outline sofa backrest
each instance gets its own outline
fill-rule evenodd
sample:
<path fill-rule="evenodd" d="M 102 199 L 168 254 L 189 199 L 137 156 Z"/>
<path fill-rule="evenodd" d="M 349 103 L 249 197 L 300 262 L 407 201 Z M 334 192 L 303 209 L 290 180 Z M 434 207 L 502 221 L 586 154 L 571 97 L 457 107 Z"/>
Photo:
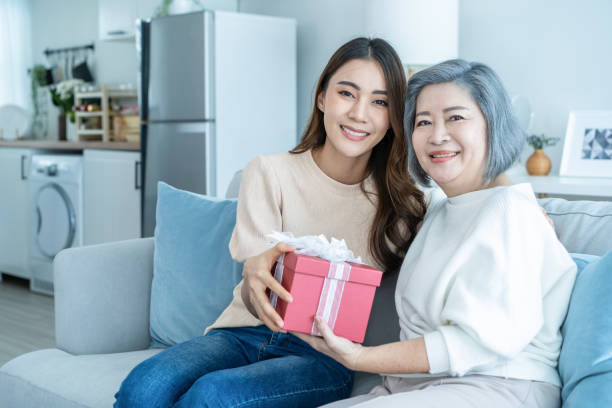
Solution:
<path fill-rule="evenodd" d="M 225 194 L 225 198 L 237 198 L 238 196 L 240 185 L 242 173 L 242 170 L 238 170 L 234 175 L 232 179 L 229 184 Z"/>
<path fill-rule="evenodd" d="M 570 253 L 579 253 L 595 255 L 602 255 L 608 251 L 612 250 L 612 201 L 570 201 L 558 198 L 547 198 L 538 200 L 555 224 L 555 229 L 558 237 Z"/>
<path fill-rule="evenodd" d="M 580 253 L 596 255 L 602 255 L 606 252 L 612 250 L 612 201 L 570 201 L 559 198 L 547 198 L 538 200 L 554 222 L 557 235 L 568 251 L 572 253 Z M 226 192 L 226 198 L 237 198 L 238 196 L 242 171 L 238 171 L 234 176 Z"/>

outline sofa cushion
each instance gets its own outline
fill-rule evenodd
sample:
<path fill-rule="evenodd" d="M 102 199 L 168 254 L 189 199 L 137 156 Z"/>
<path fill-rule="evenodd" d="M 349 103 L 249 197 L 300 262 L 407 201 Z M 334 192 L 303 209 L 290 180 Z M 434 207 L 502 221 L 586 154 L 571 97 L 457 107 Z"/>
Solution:
<path fill-rule="evenodd" d="M 151 296 L 150 328 L 154 347 L 173 345 L 203 334 L 205 328 L 215 320 L 232 299 L 232 291 L 241 278 L 242 266 L 231 258 L 228 246 L 235 223 L 237 202 L 233 200 L 225 200 L 207 197 L 174 188 L 160 181 L 158 188 L 158 194 L 155 236 L 154 269 Z"/>
<path fill-rule="evenodd" d="M 548 198 L 538 200 L 555 224 L 555 229 L 560 240 L 569 252 L 598 255 L 602 255 L 608 251 L 612 250 L 612 240 L 610 240 L 610 231 L 612 231 L 612 202 L 606 201 L 570 201 L 559 198 Z"/>
<path fill-rule="evenodd" d="M 612 340 L 612 278 L 612 250 L 601 258 L 588 264 L 580 272 L 580 260 L 574 258 L 579 268 L 566 319 L 562 328 L 562 333 L 564 339 L 559 360 L 559 370 L 563 383 L 562 397 L 566 408 L 587 406 L 599 408 L 612 406 Z"/>
<path fill-rule="evenodd" d="M 114 396 L 123 380 L 132 369 L 142 361 L 156 354 L 161 350 L 145 350 L 125 353 L 90 355 L 74 356 L 58 349 L 45 349 L 25 354 L 13 359 L 0 368 L 0 407 L 39 408 L 56 408 L 111 407 L 114 402 Z"/>

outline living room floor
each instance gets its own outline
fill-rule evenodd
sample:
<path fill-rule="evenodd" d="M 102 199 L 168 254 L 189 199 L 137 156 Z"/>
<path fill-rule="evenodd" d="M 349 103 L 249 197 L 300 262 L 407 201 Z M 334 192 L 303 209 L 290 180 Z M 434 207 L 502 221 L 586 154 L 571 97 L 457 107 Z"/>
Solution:
<path fill-rule="evenodd" d="M 34 350 L 55 347 L 54 326 L 54 306 L 52 297 L 34 293 L 29 290 L 28 281 L 3 274 L 0 283 L 0 366 L 20 355 Z"/>

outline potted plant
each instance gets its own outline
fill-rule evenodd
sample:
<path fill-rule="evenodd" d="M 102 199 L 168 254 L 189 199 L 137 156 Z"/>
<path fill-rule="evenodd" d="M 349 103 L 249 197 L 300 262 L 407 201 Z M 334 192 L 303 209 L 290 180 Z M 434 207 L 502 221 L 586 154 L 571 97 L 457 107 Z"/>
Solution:
<path fill-rule="evenodd" d="M 527 143 L 534 148 L 534 153 L 527 159 L 526 166 L 527 172 L 531 175 L 546 175 L 550 172 L 551 166 L 551 162 L 547 155 L 543 151 L 544 146 L 554 146 L 560 139 L 557 137 L 547 137 L 543 134 L 540 135 L 532 135 L 527 138 Z"/>
<path fill-rule="evenodd" d="M 30 71 L 31 81 L 31 93 L 35 115 L 38 115 L 39 111 L 38 98 L 38 91 L 39 87 L 48 85 L 47 80 L 47 69 L 42 65 L 38 64 L 34 65 Z"/>
<path fill-rule="evenodd" d="M 74 104 L 74 88 L 83 84 L 85 82 L 80 79 L 72 79 L 70 80 L 66 80 L 59 83 L 50 89 L 53 104 L 59 107 L 61 111 L 59 119 L 59 140 L 66 140 L 66 131 L 68 126 L 74 126 L 75 120 L 75 113 L 73 108 Z"/>

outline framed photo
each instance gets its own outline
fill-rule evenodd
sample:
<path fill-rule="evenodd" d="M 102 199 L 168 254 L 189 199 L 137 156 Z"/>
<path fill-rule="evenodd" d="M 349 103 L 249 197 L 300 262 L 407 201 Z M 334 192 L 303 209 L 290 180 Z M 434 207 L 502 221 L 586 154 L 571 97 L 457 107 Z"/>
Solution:
<path fill-rule="evenodd" d="M 560 176 L 605 177 L 612 177 L 612 111 L 571 111 L 569 116 L 560 169 Z"/>

